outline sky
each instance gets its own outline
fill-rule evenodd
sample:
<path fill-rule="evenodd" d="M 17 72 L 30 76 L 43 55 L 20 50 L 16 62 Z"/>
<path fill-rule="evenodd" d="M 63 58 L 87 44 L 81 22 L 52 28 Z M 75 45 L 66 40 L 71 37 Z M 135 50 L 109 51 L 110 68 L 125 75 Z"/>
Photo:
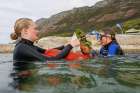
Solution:
<path fill-rule="evenodd" d="M 32 18 L 30 19 L 36 20 L 40 18 L 46 18 L 50 17 L 50 16 L 58 13 L 63 11 L 70 10 L 77 7 L 87 6 L 91 6 L 95 4 L 97 2 L 102 0 L 0 0 L 0 44 L 8 43 L 12 41 L 10 40 L 9 36 L 12 31 L 13 33 L 13 27 L 14 23 L 18 18 L 25 17 Z"/>

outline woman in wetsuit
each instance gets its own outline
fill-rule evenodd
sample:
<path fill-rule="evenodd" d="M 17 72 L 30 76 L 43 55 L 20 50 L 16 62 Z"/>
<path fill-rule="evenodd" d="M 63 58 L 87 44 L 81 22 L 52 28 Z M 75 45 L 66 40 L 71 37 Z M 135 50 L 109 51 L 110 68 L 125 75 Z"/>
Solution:
<path fill-rule="evenodd" d="M 70 43 L 65 46 L 62 46 L 56 49 L 62 49 L 60 53 L 53 57 L 48 57 L 43 55 L 45 51 L 45 49 L 43 49 L 37 46 L 33 45 L 36 40 L 38 39 L 37 34 L 38 31 L 37 28 L 36 24 L 31 19 L 27 18 L 22 18 L 18 19 L 15 23 L 14 29 L 14 33 L 11 34 L 11 39 L 14 40 L 18 40 L 20 41 L 16 44 L 13 54 L 13 60 L 16 61 L 38 61 L 55 60 L 62 59 L 67 56 L 73 47 L 79 45 L 79 42 L 76 40 L 71 41 Z"/>

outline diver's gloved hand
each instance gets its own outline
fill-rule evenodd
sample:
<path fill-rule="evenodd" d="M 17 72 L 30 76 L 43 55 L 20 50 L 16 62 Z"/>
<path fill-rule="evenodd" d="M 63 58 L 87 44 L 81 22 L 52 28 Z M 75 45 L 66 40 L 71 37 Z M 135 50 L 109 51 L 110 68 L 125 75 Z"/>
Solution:
<path fill-rule="evenodd" d="M 92 57 L 94 57 L 98 55 L 98 53 L 94 50 L 92 50 L 91 53 Z"/>

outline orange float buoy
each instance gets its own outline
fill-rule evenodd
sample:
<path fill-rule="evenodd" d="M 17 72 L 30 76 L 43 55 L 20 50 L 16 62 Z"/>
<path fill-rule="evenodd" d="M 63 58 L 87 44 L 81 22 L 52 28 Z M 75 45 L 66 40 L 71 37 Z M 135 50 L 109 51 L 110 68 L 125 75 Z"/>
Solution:
<path fill-rule="evenodd" d="M 91 57 L 87 54 L 83 54 L 80 52 L 70 52 L 64 59 L 68 61 L 73 61 L 83 59 L 87 59 Z M 48 49 L 50 50 L 46 50 L 44 54 L 46 56 L 53 57 L 60 53 L 61 51 L 62 50 L 54 49 Z"/>

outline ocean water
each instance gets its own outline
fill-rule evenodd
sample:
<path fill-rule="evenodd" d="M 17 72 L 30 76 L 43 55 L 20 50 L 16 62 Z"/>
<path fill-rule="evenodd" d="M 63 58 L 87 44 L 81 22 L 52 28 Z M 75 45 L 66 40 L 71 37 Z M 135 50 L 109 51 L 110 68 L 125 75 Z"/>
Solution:
<path fill-rule="evenodd" d="M 13 65 L 12 58 L 12 54 L 0 54 L 0 93 L 140 93 L 140 54 L 129 54 L 125 56 L 121 56 L 109 58 L 100 58 L 98 57 L 94 59 L 85 60 L 81 61 L 70 62 L 62 60 L 56 61 L 49 61 L 45 63 L 39 62 L 18 62 L 17 64 Z"/>

